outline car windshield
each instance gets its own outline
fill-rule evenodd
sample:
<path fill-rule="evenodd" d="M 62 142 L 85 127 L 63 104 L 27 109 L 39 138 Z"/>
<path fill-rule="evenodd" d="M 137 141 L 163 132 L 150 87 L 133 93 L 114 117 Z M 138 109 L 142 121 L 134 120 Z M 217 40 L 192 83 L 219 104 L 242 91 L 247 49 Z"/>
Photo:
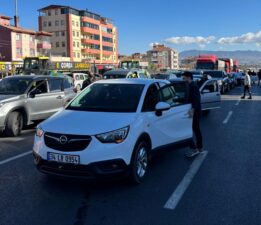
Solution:
<path fill-rule="evenodd" d="M 73 110 L 87 111 L 104 112 L 136 112 L 137 108 L 144 86 L 145 85 L 139 84 L 93 84 L 81 93 L 66 109 Z"/>
<path fill-rule="evenodd" d="M 0 94 L 17 95 L 24 94 L 32 80 L 31 78 L 4 78 L 0 83 Z"/>
<path fill-rule="evenodd" d="M 212 62 L 197 62 L 196 69 L 202 70 L 206 69 L 204 70 L 211 70 L 215 68 L 215 64 Z"/>

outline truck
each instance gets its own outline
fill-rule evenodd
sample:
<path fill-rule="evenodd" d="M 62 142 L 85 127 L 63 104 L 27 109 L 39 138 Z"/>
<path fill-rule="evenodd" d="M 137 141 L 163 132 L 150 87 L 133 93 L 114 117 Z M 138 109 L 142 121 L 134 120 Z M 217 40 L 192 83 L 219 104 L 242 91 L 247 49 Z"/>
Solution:
<path fill-rule="evenodd" d="M 215 55 L 199 55 L 196 62 L 196 69 L 201 70 L 221 70 L 226 72 L 227 73 L 235 72 L 238 71 L 238 61 L 230 58 L 219 58 Z"/>
<path fill-rule="evenodd" d="M 198 70 L 224 70 L 225 68 L 225 62 L 222 60 L 218 59 L 216 55 L 201 55 L 197 57 L 196 68 Z"/>

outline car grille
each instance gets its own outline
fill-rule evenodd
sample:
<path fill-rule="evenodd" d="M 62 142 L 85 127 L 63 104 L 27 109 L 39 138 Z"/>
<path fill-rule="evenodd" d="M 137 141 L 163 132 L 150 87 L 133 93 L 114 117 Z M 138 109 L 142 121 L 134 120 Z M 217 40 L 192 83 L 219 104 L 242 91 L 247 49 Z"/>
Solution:
<path fill-rule="evenodd" d="M 44 140 L 47 147 L 57 150 L 65 152 L 70 152 L 81 151 L 87 148 L 92 139 L 91 136 L 85 135 L 80 135 L 60 134 L 47 132 L 44 136 Z"/>

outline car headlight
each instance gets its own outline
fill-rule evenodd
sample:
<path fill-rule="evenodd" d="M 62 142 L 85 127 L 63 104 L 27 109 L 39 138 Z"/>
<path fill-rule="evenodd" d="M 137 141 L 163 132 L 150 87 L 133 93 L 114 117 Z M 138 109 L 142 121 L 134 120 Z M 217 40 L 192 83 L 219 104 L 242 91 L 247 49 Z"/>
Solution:
<path fill-rule="evenodd" d="M 96 136 L 97 139 L 103 143 L 116 143 L 118 144 L 124 142 L 124 141 L 127 137 L 129 130 L 129 126 L 124 128 L 123 128 L 113 131 L 110 132 L 97 135 Z"/>
<path fill-rule="evenodd" d="M 41 127 L 37 127 L 36 134 L 37 137 L 42 137 L 44 133 L 43 129 Z"/>

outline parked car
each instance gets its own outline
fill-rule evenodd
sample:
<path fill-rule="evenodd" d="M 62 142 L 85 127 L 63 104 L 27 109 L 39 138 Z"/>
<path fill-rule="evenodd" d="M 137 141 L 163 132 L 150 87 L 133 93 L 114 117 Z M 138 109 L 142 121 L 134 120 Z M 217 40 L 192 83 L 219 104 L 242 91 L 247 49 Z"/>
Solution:
<path fill-rule="evenodd" d="M 199 86 L 199 90 L 201 95 L 201 105 L 202 111 L 210 112 L 209 111 L 209 110 L 216 109 L 221 107 L 221 97 L 218 82 L 218 80 L 214 79 L 207 79 L 209 80 L 204 81 L 200 87 Z M 188 89 L 187 83 L 184 81 L 180 79 L 172 79 L 174 80 L 170 80 L 170 81 L 173 85 L 176 91 L 177 96 L 179 96 L 183 93 L 184 93 L 183 89 Z M 196 78 L 195 82 L 200 82 L 200 80 Z M 187 97 L 182 95 L 182 98 Z"/>
<path fill-rule="evenodd" d="M 18 136 L 25 125 L 29 125 L 30 123 L 43 120 L 49 117 L 64 107 L 75 95 L 73 88 L 66 77 L 62 76 L 63 77 L 41 76 L 30 75 L 28 76 L 13 76 L 4 78 L 0 83 L 0 130 L 5 131 L 8 136 Z"/>
<path fill-rule="evenodd" d="M 229 86 L 230 90 L 234 88 L 237 84 L 236 76 L 235 73 L 230 73 L 229 75 L 228 73 Z"/>
<path fill-rule="evenodd" d="M 179 92 L 179 96 L 176 95 L 175 86 L 164 80 L 160 81 L 151 79 L 119 79 L 115 80 L 104 80 L 96 82 L 89 86 L 83 91 L 62 111 L 53 116 L 39 125 L 36 132 L 33 150 L 36 167 L 42 172 L 48 174 L 68 177 L 89 178 L 94 178 L 108 176 L 129 175 L 134 182 L 139 183 L 143 181 L 147 173 L 150 155 L 157 150 L 167 145 L 185 143 L 189 143 L 192 138 L 192 119 L 188 116 L 188 112 L 191 107 L 184 96 L 188 96 L 187 89 Z"/>
<path fill-rule="evenodd" d="M 77 91 L 79 91 L 83 88 L 82 87 L 84 80 L 85 80 L 90 77 L 89 76 L 89 75 L 85 73 L 67 73 L 64 75 L 70 76 L 73 80 L 74 87 L 75 87 Z"/>
<path fill-rule="evenodd" d="M 133 78 L 142 78 L 144 79 L 151 78 L 149 73 L 145 70 L 141 69 L 117 69 L 115 70 L 111 70 L 104 73 L 103 76 L 104 79 L 116 79 Z"/>
<path fill-rule="evenodd" d="M 210 75 L 211 77 L 216 79 L 218 83 L 219 87 L 220 90 L 222 94 L 226 93 L 227 92 L 230 90 L 229 80 L 227 75 L 224 71 L 220 70 L 207 70 L 209 71 L 204 71 L 204 74 Z"/>

